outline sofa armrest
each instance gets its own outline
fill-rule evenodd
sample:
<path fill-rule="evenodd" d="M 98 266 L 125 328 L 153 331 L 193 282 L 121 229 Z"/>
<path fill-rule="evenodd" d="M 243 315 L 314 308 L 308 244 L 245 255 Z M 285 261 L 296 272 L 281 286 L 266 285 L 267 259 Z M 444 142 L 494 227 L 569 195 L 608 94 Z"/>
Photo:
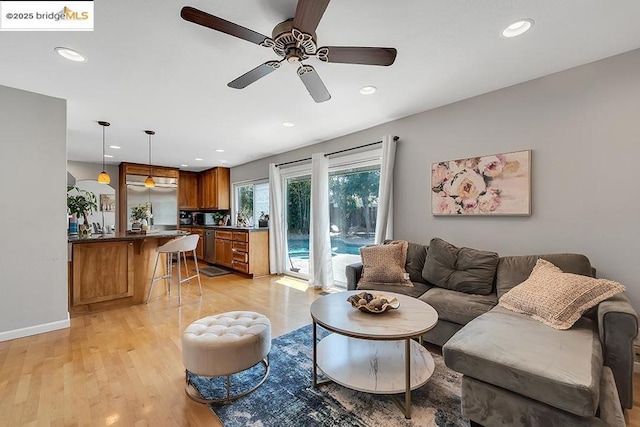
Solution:
<path fill-rule="evenodd" d="M 600 338 L 603 348 L 604 365 L 610 367 L 613 373 L 622 406 L 626 408 L 633 408 L 633 380 L 634 360 L 633 341 L 638 333 L 638 318 L 626 295 L 619 294 L 600 303 L 598 307 L 598 324 Z"/>
<path fill-rule="evenodd" d="M 355 263 L 346 266 L 347 290 L 356 290 L 358 281 L 362 275 L 363 267 L 362 263 Z"/>

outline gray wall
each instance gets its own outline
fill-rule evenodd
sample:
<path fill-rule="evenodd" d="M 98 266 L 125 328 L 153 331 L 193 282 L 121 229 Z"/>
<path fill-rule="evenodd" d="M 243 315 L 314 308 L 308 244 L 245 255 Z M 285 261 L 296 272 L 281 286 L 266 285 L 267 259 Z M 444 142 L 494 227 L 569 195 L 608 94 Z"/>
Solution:
<path fill-rule="evenodd" d="M 66 101 L 2 86 L 0 86 L 0 157 L 2 164 L 0 171 L 2 190 L 0 201 L 0 237 L 0 341 L 69 326 L 67 297 L 66 188 Z"/>
<path fill-rule="evenodd" d="M 640 271 L 638 260 L 640 253 L 640 192 L 635 171 L 640 165 L 640 49 L 620 55 L 425 112 L 330 141 L 236 167 L 231 170 L 232 182 L 268 176 L 267 164 L 306 157 L 313 152 L 325 152 L 375 141 L 385 134 L 400 135 L 395 168 L 395 238 L 427 243 L 433 237 L 440 237 L 457 245 L 497 251 L 500 255 L 560 252 L 586 253 L 600 276 L 619 281 L 624 284 L 636 310 L 640 311 Z M 533 212 L 532 217 L 433 217 L 430 212 L 430 166 L 432 162 L 519 150 L 532 148 Z"/>

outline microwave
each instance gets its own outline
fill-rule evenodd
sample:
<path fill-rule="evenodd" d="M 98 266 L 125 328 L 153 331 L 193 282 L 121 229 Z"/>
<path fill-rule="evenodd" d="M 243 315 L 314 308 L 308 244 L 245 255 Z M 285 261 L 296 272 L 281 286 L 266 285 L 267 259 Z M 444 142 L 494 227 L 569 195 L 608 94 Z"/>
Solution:
<path fill-rule="evenodd" d="M 212 215 L 211 213 L 196 213 L 195 216 L 195 224 L 200 225 L 216 225 Z"/>

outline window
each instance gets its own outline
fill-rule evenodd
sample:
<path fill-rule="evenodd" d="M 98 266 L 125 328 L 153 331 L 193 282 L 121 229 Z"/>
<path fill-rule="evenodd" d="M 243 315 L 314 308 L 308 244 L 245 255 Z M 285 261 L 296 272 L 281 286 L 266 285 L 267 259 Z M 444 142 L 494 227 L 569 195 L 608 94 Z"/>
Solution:
<path fill-rule="evenodd" d="M 329 169 L 329 190 L 330 234 L 334 281 L 337 286 L 346 286 L 345 266 L 360 261 L 359 248 L 374 243 L 380 173 L 380 149 L 363 152 L 331 159 Z M 292 167 L 282 172 L 288 254 L 289 273 L 295 276 L 309 277 L 310 193 L 311 185 L 310 164 L 302 166 Z"/>
<path fill-rule="evenodd" d="M 261 215 L 269 215 L 269 183 L 264 181 L 258 182 L 234 184 L 234 214 L 233 223 L 237 225 L 239 217 L 246 219 L 248 225 L 258 227 Z"/>

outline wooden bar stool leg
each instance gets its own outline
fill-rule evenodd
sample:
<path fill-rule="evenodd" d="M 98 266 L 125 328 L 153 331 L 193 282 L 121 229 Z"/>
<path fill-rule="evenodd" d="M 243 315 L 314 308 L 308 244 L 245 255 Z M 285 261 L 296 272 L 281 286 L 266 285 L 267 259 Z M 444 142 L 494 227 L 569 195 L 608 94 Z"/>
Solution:
<path fill-rule="evenodd" d="M 193 252 L 195 267 L 197 277 L 200 291 L 200 296 L 202 296 L 202 289 L 200 277 L 198 262 L 196 256 L 196 252 L 194 248 Z"/>
<path fill-rule="evenodd" d="M 157 268 L 160 255 L 159 253 L 156 253 L 156 259 L 152 276 L 151 281 L 149 288 L 147 299 L 147 303 L 149 302 L 152 289 L 154 284 L 154 280 L 156 275 Z"/>
<path fill-rule="evenodd" d="M 179 307 L 181 304 L 181 284 L 182 280 L 181 275 L 181 268 L 180 264 L 181 264 L 180 254 L 179 251 L 177 255 L 178 263 L 177 267 L 178 281 L 178 293 Z"/>

